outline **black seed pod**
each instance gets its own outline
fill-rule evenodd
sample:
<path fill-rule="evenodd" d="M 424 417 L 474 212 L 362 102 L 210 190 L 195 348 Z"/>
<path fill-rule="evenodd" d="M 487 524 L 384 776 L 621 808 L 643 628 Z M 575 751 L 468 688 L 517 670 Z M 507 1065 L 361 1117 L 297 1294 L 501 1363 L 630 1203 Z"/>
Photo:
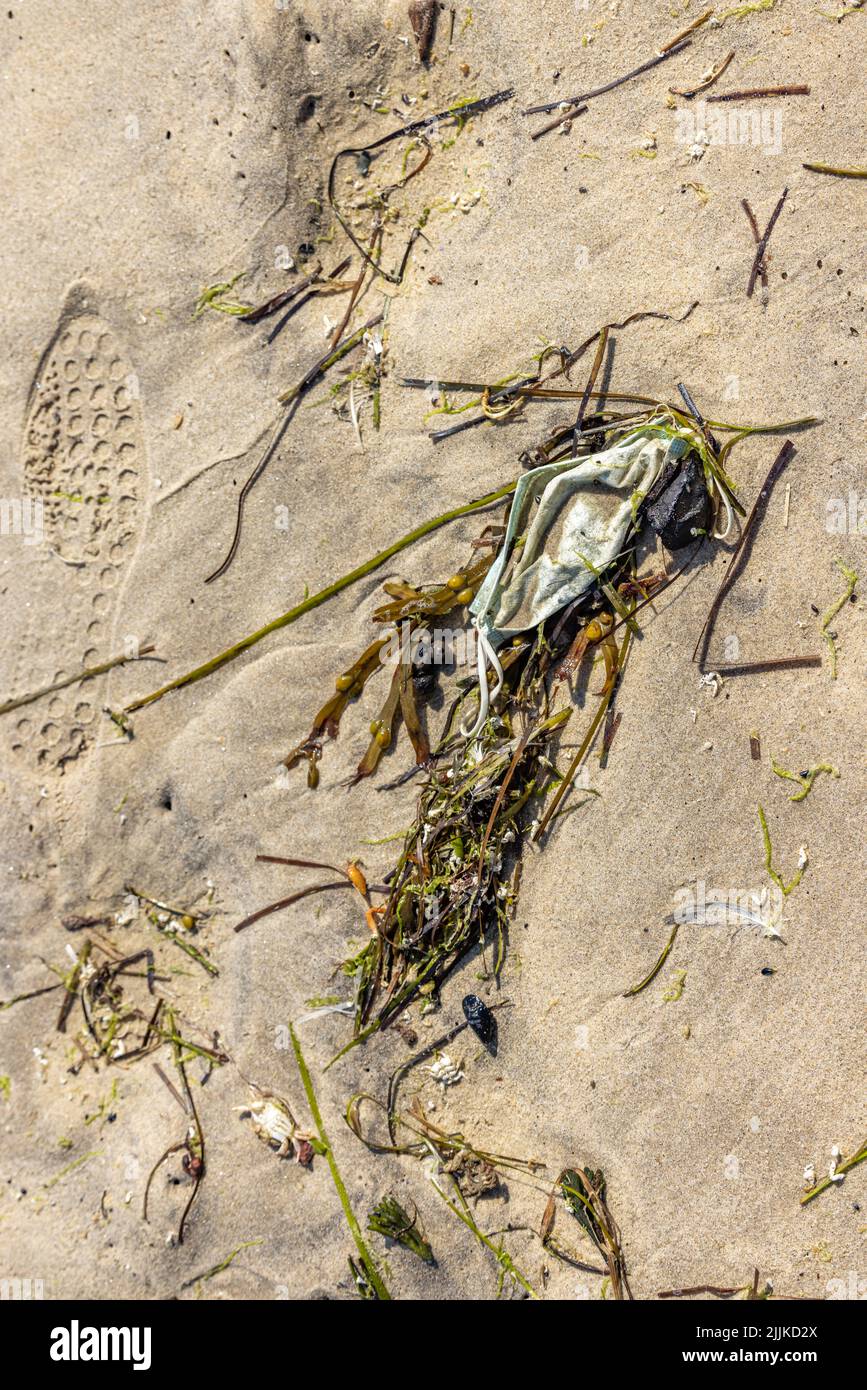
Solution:
<path fill-rule="evenodd" d="M 412 679 L 416 694 L 422 696 L 428 695 L 434 686 L 436 678 L 436 672 L 432 666 L 415 661 L 412 671 Z"/>
<path fill-rule="evenodd" d="M 492 1055 L 496 1055 L 497 1047 L 497 1021 L 490 1009 L 475 994 L 468 994 L 462 1001 L 463 1011 L 468 1024 Z"/>

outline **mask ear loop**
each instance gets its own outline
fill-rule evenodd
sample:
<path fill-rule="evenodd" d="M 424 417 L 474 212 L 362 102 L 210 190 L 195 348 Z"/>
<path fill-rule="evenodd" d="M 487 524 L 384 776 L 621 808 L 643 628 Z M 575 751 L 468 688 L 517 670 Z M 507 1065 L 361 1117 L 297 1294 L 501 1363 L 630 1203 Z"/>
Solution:
<path fill-rule="evenodd" d="M 719 497 L 725 509 L 726 519 L 725 529 L 721 531 L 715 529 L 713 533 L 713 539 L 721 540 L 726 538 L 731 530 L 734 522 L 734 513 L 730 502 L 725 492 L 716 479 L 714 479 L 714 485 L 719 495 Z"/>
<path fill-rule="evenodd" d="M 477 667 L 479 682 L 479 709 L 475 722 L 469 730 L 462 724 L 460 730 L 462 737 L 468 740 L 474 739 L 485 725 L 488 715 L 491 702 L 497 697 L 504 683 L 504 672 L 495 651 L 480 627 L 476 623 L 475 627 L 477 644 Z M 489 660 L 497 675 L 497 681 L 493 691 L 488 688 L 487 665 Z"/>

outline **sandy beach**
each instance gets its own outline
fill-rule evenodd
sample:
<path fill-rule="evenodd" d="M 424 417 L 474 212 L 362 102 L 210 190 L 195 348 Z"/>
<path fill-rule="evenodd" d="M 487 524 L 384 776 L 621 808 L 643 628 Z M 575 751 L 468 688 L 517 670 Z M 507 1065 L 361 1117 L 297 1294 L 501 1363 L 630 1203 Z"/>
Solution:
<path fill-rule="evenodd" d="M 465 1200 L 478 1229 L 503 1246 L 537 1296 L 559 1300 L 612 1296 L 593 1241 L 560 1201 L 555 1230 L 583 1266 L 554 1256 L 538 1235 L 551 1188 L 565 1168 L 602 1170 L 635 1298 L 700 1286 L 761 1288 L 813 1299 L 863 1297 L 864 1166 L 802 1206 L 805 1189 L 863 1146 L 864 614 L 860 583 L 823 633 L 822 618 L 864 567 L 867 498 L 864 464 L 865 183 L 803 166 L 864 167 L 858 88 L 865 52 L 865 12 L 796 3 L 720 6 L 671 57 L 585 104 L 529 117 L 525 108 L 592 92 L 646 62 L 701 17 L 699 3 L 479 3 L 440 10 L 428 59 L 422 63 L 404 3 L 220 0 L 209 6 L 45 6 L 13 0 L 0 21 L 4 187 L 0 585 L 4 622 L 0 701 L 59 686 L 0 717 L 3 910 L 0 999 L 61 985 L 0 1013 L 0 1276 L 43 1281 L 46 1298 L 355 1299 L 354 1246 L 324 1153 L 277 1154 L 243 1111 L 263 1091 L 284 1098 L 304 1135 L 317 1134 L 287 1030 L 294 1021 L 338 1171 L 392 1298 L 459 1301 L 529 1296 L 453 1212 L 419 1155 L 370 1152 L 343 1118 L 352 1095 L 384 1096 L 394 1069 L 461 1022 L 467 993 L 499 1007 L 496 1057 L 468 1030 L 444 1049 L 463 1079 L 445 1086 L 425 1060 L 404 1076 L 401 1104 L 486 1152 L 523 1161 Z M 516 479 L 522 454 L 575 417 L 576 401 L 544 399 L 435 443 L 431 432 L 476 416 L 430 413 L 469 400 L 440 382 L 498 383 L 531 370 L 546 344 L 575 349 L 601 327 L 653 312 L 609 334 L 603 389 L 671 402 L 684 382 L 707 420 L 752 425 L 818 417 L 814 427 L 743 437 L 727 464 L 747 513 L 786 437 L 796 446 L 714 627 L 709 668 L 818 654 L 822 664 L 703 680 L 692 653 L 737 540 L 708 541 L 682 578 L 645 609 L 615 701 L 622 719 L 603 767 L 597 740 L 586 762 L 586 788 L 540 848 L 527 848 L 501 970 L 475 945 L 432 996 L 415 997 L 400 1021 L 323 1069 L 352 1036 L 352 1018 L 321 1005 L 353 998 L 342 964 L 370 939 L 364 904 L 354 890 L 311 896 L 235 933 L 249 913 L 324 877 L 256 855 L 361 866 L 369 885 L 385 883 L 419 792 L 409 741 L 395 739 L 372 777 L 349 787 L 387 690 L 372 679 L 323 750 L 317 787 L 283 764 L 344 672 L 378 635 L 383 581 L 442 585 L 505 505 L 445 525 L 209 676 L 131 714 L 123 727 L 109 716 L 226 649 L 424 522 Z M 129 1062 L 113 1044 L 100 1056 L 79 999 L 61 1031 L 57 1015 L 86 937 L 100 965 L 137 955 L 122 988 L 144 1017 L 163 996 L 178 1036 L 204 1048 L 186 1060 L 207 1166 L 179 1244 L 177 1229 L 193 1183 L 180 1147 L 145 1184 L 160 1155 L 189 1136 L 189 1113 L 169 1042 Z M 381 275 L 367 275 L 343 335 L 387 315 L 305 393 L 245 503 L 237 552 L 224 574 L 241 488 L 286 413 L 277 400 L 328 353 L 351 299 L 320 282 L 353 283 L 366 266 L 328 202 L 331 159 L 439 112 L 424 141 L 395 140 L 381 163 L 353 153 L 340 166 L 339 192 L 358 240 L 370 235 L 370 185 L 401 181 L 428 149 L 428 164 L 382 204 Z M 682 926 L 656 979 L 627 998 L 661 955 L 679 901 L 770 891 L 759 805 L 786 885 L 803 867 L 774 934 L 738 920 Z M 366 1229 L 369 1214 L 387 1193 L 418 1217 L 436 1264 Z M 319 267 L 314 292 L 281 327 L 281 311 L 250 324 L 226 306 L 260 306 Z M 753 295 L 746 292 L 757 249 L 742 199 L 763 231 L 787 188 Z M 560 752 L 577 747 L 594 711 L 595 671 Z M 802 800 L 771 762 L 794 773 L 828 765 Z M 809 91 L 713 103 L 716 94 L 795 86 Z M 509 90 L 514 96 L 462 120 L 458 105 Z M 594 360 L 591 346 L 563 383 L 582 391 Z M 432 735 L 443 729 L 449 699 L 441 691 L 429 713 Z M 128 660 L 87 681 L 63 681 L 118 656 Z M 689 92 L 733 51 L 725 72 L 693 98 Z M 530 137 L 558 115 L 569 127 Z"/>

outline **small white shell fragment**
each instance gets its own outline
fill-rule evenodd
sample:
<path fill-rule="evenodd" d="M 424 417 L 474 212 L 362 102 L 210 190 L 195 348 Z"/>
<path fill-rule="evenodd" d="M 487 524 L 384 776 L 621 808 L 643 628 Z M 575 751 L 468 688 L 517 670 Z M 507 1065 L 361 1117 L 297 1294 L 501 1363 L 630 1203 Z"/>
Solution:
<path fill-rule="evenodd" d="M 710 144 L 710 138 L 706 131 L 701 130 L 696 133 L 696 138 L 693 144 L 689 148 L 687 153 L 689 158 L 692 162 L 699 162 L 703 157 L 707 148 Z"/>
<path fill-rule="evenodd" d="M 458 1083 L 463 1079 L 464 1075 L 446 1052 L 438 1056 L 433 1064 L 427 1069 L 434 1080 L 445 1088 Z"/>
<path fill-rule="evenodd" d="M 837 1165 L 842 1157 L 842 1152 L 839 1146 L 835 1144 L 831 1150 L 831 1162 L 829 1168 L 828 1176 L 831 1181 L 839 1183 L 845 1180 L 845 1173 L 837 1173 Z"/>

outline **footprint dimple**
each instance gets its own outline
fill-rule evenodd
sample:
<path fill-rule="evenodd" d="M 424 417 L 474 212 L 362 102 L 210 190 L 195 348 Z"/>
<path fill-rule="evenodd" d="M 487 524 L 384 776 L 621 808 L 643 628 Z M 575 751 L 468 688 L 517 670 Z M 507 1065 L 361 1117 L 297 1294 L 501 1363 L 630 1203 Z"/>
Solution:
<path fill-rule="evenodd" d="M 20 625 L 8 645 L 13 655 L 8 689 L 22 692 L 60 681 L 98 663 L 118 650 L 116 609 L 143 515 L 147 472 L 137 377 L 114 331 L 94 312 L 86 309 L 80 285 L 71 290 L 58 331 L 40 361 L 38 377 L 31 386 L 20 455 L 24 493 L 43 501 L 44 545 L 31 547 L 13 582 L 20 587 L 11 604 Z M 8 731 L 17 745 L 49 771 L 70 747 L 70 738 L 92 720 L 105 702 L 107 677 L 95 679 L 82 693 L 75 685 L 44 698 L 32 724 L 24 720 Z M 51 676 L 45 665 L 49 661 L 65 667 Z M 47 598 L 42 604 L 33 602 L 34 592 Z"/>

